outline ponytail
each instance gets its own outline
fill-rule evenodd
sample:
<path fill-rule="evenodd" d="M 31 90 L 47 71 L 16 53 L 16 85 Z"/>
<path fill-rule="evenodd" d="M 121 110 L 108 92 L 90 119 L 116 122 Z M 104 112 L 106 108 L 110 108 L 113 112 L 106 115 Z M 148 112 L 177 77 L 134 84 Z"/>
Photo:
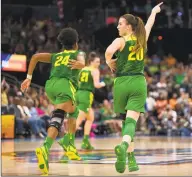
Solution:
<path fill-rule="evenodd" d="M 146 32 L 144 24 L 141 18 L 137 17 L 135 17 L 136 21 L 135 31 L 134 31 L 137 38 L 137 40 L 134 50 L 136 53 L 142 48 L 145 50 L 147 48 L 146 37 Z"/>
<path fill-rule="evenodd" d="M 131 25 L 132 27 L 132 29 L 137 39 L 137 41 L 135 46 L 133 50 L 137 53 L 142 47 L 145 50 L 147 46 L 146 39 L 146 32 L 144 24 L 141 18 L 135 16 L 130 14 L 126 14 L 120 17 L 126 19 L 127 23 Z"/>

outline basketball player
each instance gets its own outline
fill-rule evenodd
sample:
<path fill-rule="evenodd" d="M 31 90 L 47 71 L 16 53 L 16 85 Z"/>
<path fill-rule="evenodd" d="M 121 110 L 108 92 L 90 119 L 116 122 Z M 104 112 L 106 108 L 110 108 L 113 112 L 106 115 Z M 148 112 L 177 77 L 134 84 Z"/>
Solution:
<path fill-rule="evenodd" d="M 79 75 L 79 85 L 78 90 L 76 94 L 76 100 L 79 111 L 79 114 L 76 123 L 76 129 L 78 129 L 78 128 L 84 119 L 86 118 L 86 122 L 84 128 L 84 136 L 81 148 L 83 149 L 90 150 L 95 149 L 91 145 L 89 141 L 89 137 L 91 129 L 92 124 L 94 120 L 94 112 L 92 108 L 93 99 L 94 97 L 93 92 L 94 94 L 94 88 L 101 88 L 105 86 L 105 82 L 100 82 L 100 72 L 98 68 L 99 68 L 100 64 L 100 59 L 96 54 L 95 52 L 91 52 L 88 57 L 89 65 L 81 70 L 81 71 Z M 59 142 L 59 143 L 63 148 L 66 152 L 65 148 L 68 144 L 70 138 L 72 135 L 72 139 L 74 139 L 75 135 L 76 134 L 70 135 L 70 133 L 67 133 Z"/>
<path fill-rule="evenodd" d="M 117 172 L 122 173 L 126 170 L 126 151 L 130 146 L 135 134 L 135 130 L 137 121 L 141 113 L 145 111 L 144 106 L 146 100 L 147 94 L 147 85 L 146 80 L 144 76 L 144 60 L 147 48 L 147 42 L 150 32 L 155 20 L 156 14 L 161 11 L 160 6 L 163 3 L 160 3 L 152 9 L 152 12 L 148 20 L 146 25 L 144 27 L 143 21 L 138 17 L 134 16 L 130 14 L 126 14 L 120 17 L 117 29 L 119 32 L 120 38 L 116 38 L 113 42 L 107 49 L 105 53 L 106 61 L 111 70 L 116 72 L 116 78 L 114 82 L 113 94 L 114 96 L 114 106 L 115 112 L 120 113 L 126 114 L 126 118 L 123 123 L 122 132 L 123 138 L 121 144 L 115 147 L 115 153 L 117 157 L 117 160 L 115 164 L 116 170 Z M 139 170 L 133 151 L 128 154 L 128 162 L 129 171 L 134 171 Z M 112 57 L 115 52 L 118 52 L 116 60 L 112 60 Z"/>
<path fill-rule="evenodd" d="M 50 101 L 55 105 L 55 109 L 52 113 L 50 124 L 48 130 L 48 134 L 46 138 L 42 147 L 36 149 L 36 154 L 38 161 L 39 168 L 43 174 L 48 174 L 49 169 L 48 158 L 50 149 L 60 130 L 60 128 L 67 113 L 71 114 L 70 117 L 78 117 L 78 109 L 74 106 L 75 98 L 75 89 L 74 85 L 78 82 L 77 80 L 79 72 L 85 65 L 85 53 L 78 50 L 78 44 L 77 46 L 78 39 L 78 35 L 75 29 L 69 28 L 64 28 L 58 36 L 58 41 L 62 44 L 64 49 L 63 52 L 53 54 L 47 53 L 42 53 L 36 54 L 32 57 L 29 65 L 27 77 L 21 85 L 21 90 L 24 91 L 30 86 L 31 81 L 33 72 L 37 62 L 51 63 L 52 67 L 50 77 L 45 86 L 45 90 Z M 68 147 L 70 151 L 78 156 L 77 150 L 72 143 Z"/>

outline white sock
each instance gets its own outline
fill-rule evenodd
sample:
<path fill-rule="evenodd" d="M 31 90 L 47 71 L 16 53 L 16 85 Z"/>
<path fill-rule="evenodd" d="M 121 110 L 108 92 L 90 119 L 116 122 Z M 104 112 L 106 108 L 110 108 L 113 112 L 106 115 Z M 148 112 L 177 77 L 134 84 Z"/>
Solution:
<path fill-rule="evenodd" d="M 131 137 L 128 135 L 124 135 L 122 140 L 123 142 L 127 142 L 128 144 L 129 146 L 131 142 Z"/>

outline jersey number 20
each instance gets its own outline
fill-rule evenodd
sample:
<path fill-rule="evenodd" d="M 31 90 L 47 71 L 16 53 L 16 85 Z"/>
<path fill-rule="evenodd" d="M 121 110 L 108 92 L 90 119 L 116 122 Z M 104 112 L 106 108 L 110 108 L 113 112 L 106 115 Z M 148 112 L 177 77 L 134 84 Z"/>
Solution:
<path fill-rule="evenodd" d="M 131 51 L 134 49 L 134 46 L 130 46 L 129 49 L 130 54 L 128 56 L 128 60 L 131 61 L 137 60 L 140 61 L 144 59 L 144 51 L 142 47 L 137 53 L 135 51 Z"/>
<path fill-rule="evenodd" d="M 88 73 L 84 72 L 81 73 L 80 82 L 88 82 Z"/>
<path fill-rule="evenodd" d="M 62 56 L 58 56 L 56 59 L 56 61 L 54 65 L 56 67 L 62 65 L 67 65 L 69 61 L 69 57 L 71 57 L 69 55 L 64 57 Z"/>

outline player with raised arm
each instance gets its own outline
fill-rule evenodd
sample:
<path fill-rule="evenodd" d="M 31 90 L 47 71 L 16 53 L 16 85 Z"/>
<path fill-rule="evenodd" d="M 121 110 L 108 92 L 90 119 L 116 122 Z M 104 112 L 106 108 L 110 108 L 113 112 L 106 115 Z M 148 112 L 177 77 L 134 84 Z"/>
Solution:
<path fill-rule="evenodd" d="M 144 107 L 147 95 L 147 85 L 146 80 L 144 76 L 144 60 L 147 48 L 147 41 L 153 25 L 155 21 L 156 14 L 160 12 L 162 3 L 161 3 L 153 8 L 150 16 L 145 26 L 141 18 L 130 14 L 126 14 L 120 17 L 119 22 L 117 28 L 119 32 L 120 38 L 116 38 L 112 43 L 107 49 L 105 53 L 106 62 L 112 71 L 116 72 L 116 77 L 114 81 L 113 95 L 114 97 L 114 108 L 116 113 L 120 113 L 125 114 L 125 121 L 123 121 L 122 132 L 123 139 L 121 144 L 115 147 L 115 152 L 117 159 L 115 165 L 117 172 L 122 173 L 126 170 L 126 154 L 127 150 L 131 148 L 133 150 L 128 151 L 128 163 L 129 171 L 135 171 L 139 170 L 134 154 L 133 149 L 133 139 L 135 134 L 136 124 L 139 117 L 141 113 L 145 111 Z M 118 51 L 117 59 L 112 60 L 113 55 Z"/>

